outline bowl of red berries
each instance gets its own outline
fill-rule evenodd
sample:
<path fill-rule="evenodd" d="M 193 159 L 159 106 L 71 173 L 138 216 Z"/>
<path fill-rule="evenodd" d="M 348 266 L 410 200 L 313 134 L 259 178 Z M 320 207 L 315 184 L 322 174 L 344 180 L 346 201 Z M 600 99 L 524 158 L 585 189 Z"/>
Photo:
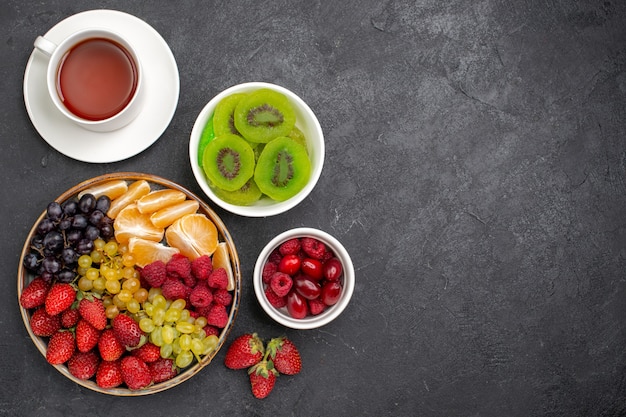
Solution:
<path fill-rule="evenodd" d="M 261 306 L 270 317 L 284 326 L 296 329 L 311 329 L 323 326 L 331 322 L 342 313 L 349 303 L 353 293 L 355 282 L 354 268 L 349 254 L 345 248 L 336 238 L 321 230 L 303 227 L 286 231 L 273 238 L 262 250 L 255 265 L 253 279 L 255 294 Z"/>

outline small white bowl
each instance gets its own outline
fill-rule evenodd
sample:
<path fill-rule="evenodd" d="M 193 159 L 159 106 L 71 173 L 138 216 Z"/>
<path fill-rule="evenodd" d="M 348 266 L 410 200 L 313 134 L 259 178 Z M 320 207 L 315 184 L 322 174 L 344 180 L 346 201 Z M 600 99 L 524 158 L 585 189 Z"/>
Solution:
<path fill-rule="evenodd" d="M 253 274 L 253 281 L 254 289 L 258 302 L 266 313 L 277 322 L 287 327 L 304 330 L 317 328 L 328 324 L 340 315 L 348 305 L 353 294 L 355 283 L 355 274 L 353 264 L 347 250 L 337 239 L 325 232 L 312 228 L 296 228 L 284 232 L 272 239 L 262 250 L 256 262 Z M 292 238 L 313 237 L 324 243 L 328 248 L 332 250 L 343 266 L 343 273 L 341 280 L 343 288 L 339 301 L 318 315 L 308 315 L 302 319 L 297 319 L 290 316 L 285 307 L 278 309 L 270 304 L 265 295 L 262 274 L 263 268 L 271 253 L 283 243 Z"/>
<path fill-rule="evenodd" d="M 299 204 L 308 196 L 315 186 L 321 174 L 324 162 L 325 152 L 324 136 L 319 122 L 310 107 L 298 96 L 286 88 L 273 84 L 261 82 L 250 82 L 233 86 L 223 91 L 210 100 L 200 113 L 196 120 L 192 130 L 189 145 L 189 154 L 192 171 L 199 185 L 207 196 L 216 204 L 226 210 L 239 215 L 250 217 L 266 217 L 276 215 L 285 212 Z M 297 195 L 285 201 L 278 202 L 264 196 L 257 202 L 248 206 L 233 205 L 220 199 L 209 186 L 205 173 L 198 163 L 198 149 L 203 129 L 214 111 L 217 104 L 224 98 L 235 93 L 250 92 L 263 88 L 267 88 L 279 92 L 286 96 L 293 106 L 296 114 L 296 125 L 304 134 L 307 140 L 308 151 L 311 162 L 311 175 L 308 183 Z"/>

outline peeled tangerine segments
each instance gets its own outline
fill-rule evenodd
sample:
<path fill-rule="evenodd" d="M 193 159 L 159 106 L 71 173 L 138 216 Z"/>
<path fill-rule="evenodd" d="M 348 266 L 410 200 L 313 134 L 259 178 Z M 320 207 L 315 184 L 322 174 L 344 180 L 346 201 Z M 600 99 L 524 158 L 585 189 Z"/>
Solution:
<path fill-rule="evenodd" d="M 177 249 L 184 255 L 193 260 L 203 255 L 211 256 L 218 246 L 218 235 L 217 228 L 213 222 L 202 213 L 195 213 L 186 215 L 178 219 L 165 230 L 165 237 L 168 245 Z"/>
<path fill-rule="evenodd" d="M 225 97 L 216 105 L 213 117 L 213 128 L 216 137 L 225 134 L 233 134 L 241 136 L 234 123 L 234 114 L 237 104 L 248 94 L 242 93 L 235 93 Z"/>
<path fill-rule="evenodd" d="M 158 242 L 162 240 L 164 235 L 164 228 L 155 226 L 151 220 L 150 215 L 141 213 L 137 208 L 136 204 L 130 204 L 120 211 L 114 221 L 115 238 L 120 243 L 124 243 L 128 242 L 130 238 L 135 237 L 151 241 Z"/>
<path fill-rule="evenodd" d="M 187 196 L 181 191 L 173 189 L 161 189 L 150 192 L 136 201 L 138 212 L 145 213 L 152 213 L 164 208 L 186 200 Z"/>
<path fill-rule="evenodd" d="M 311 168 L 311 165 L 305 148 L 297 143 L 293 139 L 286 137 L 279 137 L 266 144 L 258 159 L 254 176 L 255 181 L 260 190 L 269 197 L 277 201 L 284 201 L 294 196 L 305 187 L 309 180 Z"/>
<path fill-rule="evenodd" d="M 108 217 L 115 219 L 121 210 L 130 204 L 133 203 L 151 191 L 150 184 L 145 180 L 137 180 L 128 186 L 127 191 L 116 199 L 112 200 L 109 210 L 107 213 Z"/>
<path fill-rule="evenodd" d="M 254 152 L 251 146 L 245 140 L 238 136 L 230 134 L 228 134 L 217 137 L 209 143 L 205 149 L 203 157 L 203 169 L 208 178 L 214 185 L 227 191 L 234 191 L 239 189 L 253 176 L 255 163 Z"/>
<path fill-rule="evenodd" d="M 214 269 L 220 268 L 224 268 L 227 272 L 228 282 L 227 290 L 230 291 L 234 290 L 235 284 L 234 276 L 230 260 L 230 256 L 227 243 L 225 242 L 219 242 L 213 254 L 212 259 L 212 265 Z"/>
<path fill-rule="evenodd" d="M 169 226 L 178 219 L 186 215 L 194 213 L 199 209 L 199 203 L 195 200 L 187 200 L 168 206 L 151 214 L 149 218 L 152 224 L 156 227 L 165 228 Z"/>
<path fill-rule="evenodd" d="M 125 180 L 112 180 L 96 185 L 92 186 L 84 190 L 77 195 L 79 199 L 86 194 L 92 194 L 96 199 L 103 195 L 105 195 L 113 200 L 119 197 L 125 193 L 128 189 L 128 185 Z"/>
<path fill-rule="evenodd" d="M 234 125 L 247 141 L 258 143 L 266 143 L 275 138 L 281 136 L 287 136 L 292 130 L 295 125 L 296 117 L 294 109 L 286 96 L 278 92 L 268 89 L 259 89 L 240 100 L 236 107 L 234 115 Z"/>
<path fill-rule="evenodd" d="M 135 261 L 136 266 L 143 267 L 157 260 L 161 260 L 162 262 L 167 263 L 171 259 L 173 255 L 180 252 L 177 248 L 167 246 L 161 243 L 147 240 L 135 237 L 131 237 L 128 242 L 128 247 L 129 253 L 131 253 Z"/>

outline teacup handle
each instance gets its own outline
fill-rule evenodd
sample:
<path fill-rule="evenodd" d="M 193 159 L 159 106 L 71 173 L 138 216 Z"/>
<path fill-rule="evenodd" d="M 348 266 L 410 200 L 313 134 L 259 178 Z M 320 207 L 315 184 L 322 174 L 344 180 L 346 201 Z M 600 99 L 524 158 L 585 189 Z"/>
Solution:
<path fill-rule="evenodd" d="M 49 40 L 41 36 L 38 36 L 35 41 L 34 44 L 35 48 L 37 49 L 48 56 L 51 56 L 56 48 L 57 48 L 57 45 Z"/>

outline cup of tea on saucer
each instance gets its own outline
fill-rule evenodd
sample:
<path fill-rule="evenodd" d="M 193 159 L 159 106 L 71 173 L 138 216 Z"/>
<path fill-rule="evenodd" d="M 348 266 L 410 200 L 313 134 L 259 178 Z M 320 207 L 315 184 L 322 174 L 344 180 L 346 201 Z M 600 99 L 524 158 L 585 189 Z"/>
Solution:
<path fill-rule="evenodd" d="M 126 126 L 139 114 L 143 103 L 143 80 L 141 64 L 133 47 L 125 38 L 113 31 L 103 28 L 88 28 L 73 33 L 57 44 L 39 35 L 34 43 L 35 48 L 48 57 L 46 80 L 49 95 L 56 108 L 68 119 L 87 130 L 98 132 L 110 132 Z"/>

